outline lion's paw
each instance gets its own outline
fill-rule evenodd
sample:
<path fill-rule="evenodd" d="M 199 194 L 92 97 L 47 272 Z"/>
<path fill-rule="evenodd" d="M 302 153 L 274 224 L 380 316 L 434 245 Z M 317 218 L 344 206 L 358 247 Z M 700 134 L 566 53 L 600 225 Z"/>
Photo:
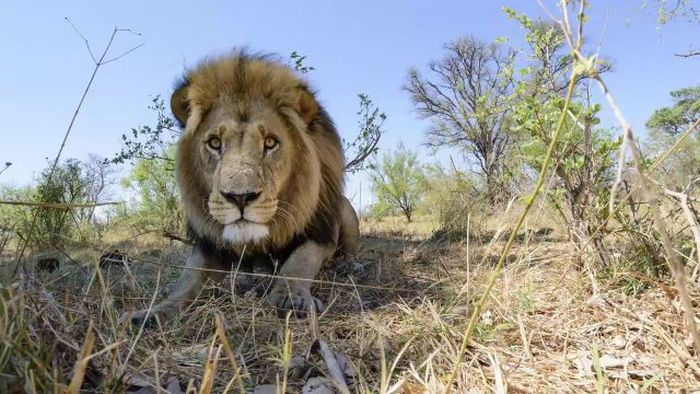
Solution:
<path fill-rule="evenodd" d="M 278 281 L 269 294 L 268 298 L 271 305 L 277 308 L 279 317 L 285 317 L 289 311 L 293 311 L 296 318 L 305 318 L 307 313 L 313 307 L 317 312 L 321 312 L 325 309 L 323 303 L 317 298 L 311 295 L 310 289 L 305 284 L 289 283 L 282 281 Z"/>

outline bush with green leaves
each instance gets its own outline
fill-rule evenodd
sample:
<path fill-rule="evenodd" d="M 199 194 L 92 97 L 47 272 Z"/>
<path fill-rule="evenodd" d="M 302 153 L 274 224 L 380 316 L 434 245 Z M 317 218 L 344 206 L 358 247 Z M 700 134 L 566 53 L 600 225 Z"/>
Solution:
<path fill-rule="evenodd" d="M 0 205 L 0 228 L 6 238 L 15 238 L 20 242 L 38 250 L 42 250 L 54 247 L 61 247 L 72 241 L 83 241 L 94 234 L 92 227 L 95 208 L 91 204 L 100 200 L 108 174 L 103 172 L 101 178 L 94 168 L 74 159 L 67 159 L 57 165 L 52 174 L 50 166 L 43 170 L 33 184 L 25 187 L 6 187 L 0 192 L 2 200 L 44 204 L 37 206 L 13 205 Z M 71 207 L 70 204 L 87 204 L 87 207 Z"/>
<path fill-rule="evenodd" d="M 422 210 L 436 216 L 440 224 L 440 233 L 447 235 L 448 239 L 453 240 L 464 239 L 468 233 L 477 233 L 473 230 L 478 226 L 483 213 L 491 211 L 487 208 L 489 203 L 488 198 L 479 190 L 476 180 L 467 173 L 459 170 L 455 166 L 450 171 L 439 165 L 426 166 L 427 189 L 423 196 Z"/>
<path fill-rule="evenodd" d="M 180 201 L 179 191 L 176 179 L 174 164 L 175 147 L 173 144 L 162 153 L 164 160 L 154 159 L 137 159 L 128 176 L 122 180 L 122 186 L 135 194 L 126 209 L 117 212 L 118 216 L 141 232 L 150 232 L 170 234 L 182 236 L 184 232 L 184 213 Z"/>
<path fill-rule="evenodd" d="M 603 222 L 607 216 L 609 190 L 614 180 L 615 154 L 619 148 L 622 139 L 612 137 L 611 132 L 599 126 L 600 120 L 598 116 L 600 105 L 592 103 L 583 77 L 574 81 L 574 99 L 564 115 L 563 133 L 553 154 L 550 169 L 555 175 L 554 183 L 549 189 L 548 196 L 568 226 L 570 238 L 579 246 L 584 246 L 596 254 L 603 264 L 608 263 L 608 254 L 603 243 L 604 229 Z M 562 116 L 571 63 L 571 57 L 564 47 L 564 36 L 556 25 L 532 22 L 528 17 L 507 9 L 508 15 L 516 19 L 526 31 L 526 40 L 529 45 L 528 57 L 530 64 L 519 72 L 521 76 L 511 97 L 514 123 L 518 132 L 523 134 L 526 142 L 521 147 L 523 164 L 534 172 L 540 171 L 547 147 L 551 143 L 558 121 Z M 610 68 L 607 64 L 601 62 L 599 71 L 604 72 Z"/>
<path fill-rule="evenodd" d="M 422 200 L 422 196 L 427 186 L 427 180 L 422 163 L 418 160 L 417 153 L 407 150 L 401 143 L 394 152 L 382 156 L 381 160 L 375 161 L 370 168 L 369 175 L 372 182 L 372 190 L 375 194 L 377 199 L 376 207 L 391 207 L 400 210 L 409 222 L 412 220 L 412 215 Z"/>

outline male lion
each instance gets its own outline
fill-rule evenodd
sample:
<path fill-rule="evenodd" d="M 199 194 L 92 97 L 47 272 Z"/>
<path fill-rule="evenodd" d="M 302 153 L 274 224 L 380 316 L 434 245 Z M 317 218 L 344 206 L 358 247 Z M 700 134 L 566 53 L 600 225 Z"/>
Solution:
<path fill-rule="evenodd" d="M 242 261 L 245 267 L 273 259 L 281 264 L 278 275 L 299 280 L 278 278 L 268 296 L 271 304 L 278 308 L 303 313 L 313 306 L 319 311 L 324 305 L 310 293 L 310 285 L 324 262 L 332 257 L 339 246 L 345 256 L 354 253 L 359 236 L 358 220 L 354 209 L 343 195 L 344 160 L 338 134 L 331 120 L 305 82 L 287 67 L 265 57 L 236 53 L 228 56 L 206 61 L 187 73 L 171 97 L 171 109 L 184 131 L 178 145 L 176 161 L 177 177 L 187 215 L 189 229 L 194 238 L 195 244 L 180 278 L 169 298 L 151 309 L 123 315 L 134 323 L 164 321 L 196 297 L 207 280 L 219 281 Z"/>

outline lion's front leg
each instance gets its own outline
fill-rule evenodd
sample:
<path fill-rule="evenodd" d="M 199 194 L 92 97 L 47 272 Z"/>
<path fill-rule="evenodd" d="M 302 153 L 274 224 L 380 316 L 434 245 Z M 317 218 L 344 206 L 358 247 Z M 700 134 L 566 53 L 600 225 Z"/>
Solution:
<path fill-rule="evenodd" d="M 212 251 L 198 244 L 194 246 L 181 275 L 167 300 L 149 309 L 132 312 L 125 312 L 119 320 L 130 319 L 134 325 L 143 325 L 145 319 L 145 326 L 153 326 L 158 322 L 162 323 L 170 319 L 179 311 L 194 300 L 199 294 L 208 280 L 218 283 L 222 280 L 226 273 L 227 268 L 218 256 Z M 207 271 L 212 269 L 218 271 Z"/>
<path fill-rule="evenodd" d="M 298 317 L 303 317 L 312 306 L 319 312 L 324 308 L 322 301 L 311 295 L 310 289 L 312 282 L 304 279 L 315 279 L 324 261 L 332 256 L 336 248 L 335 244 L 322 244 L 312 241 L 308 241 L 296 248 L 282 266 L 278 276 L 303 279 L 300 280 L 278 278 L 268 297 L 271 304 L 277 308 L 281 315 L 292 309 Z"/>

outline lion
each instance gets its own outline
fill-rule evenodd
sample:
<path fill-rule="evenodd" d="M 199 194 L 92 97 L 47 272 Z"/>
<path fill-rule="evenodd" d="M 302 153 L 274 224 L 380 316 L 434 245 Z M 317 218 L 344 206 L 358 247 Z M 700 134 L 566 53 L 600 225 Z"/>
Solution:
<path fill-rule="evenodd" d="M 344 158 L 339 136 L 331 119 L 305 81 L 288 67 L 270 57 L 237 52 L 230 55 L 206 60 L 186 73 L 172 95 L 170 102 L 172 112 L 183 130 L 176 152 L 176 174 L 194 246 L 179 279 L 167 300 L 149 309 L 123 315 L 135 324 L 161 322 L 167 320 L 198 296 L 207 281 L 217 282 L 241 263 L 249 267 L 271 260 L 278 262 L 277 278 L 268 294 L 270 304 L 280 310 L 304 314 L 312 308 L 323 310 L 323 303 L 311 294 L 310 286 L 325 262 L 331 260 L 336 252 L 351 257 L 356 251 L 359 235 L 359 224 L 355 210 L 343 194 L 344 178 Z"/>

